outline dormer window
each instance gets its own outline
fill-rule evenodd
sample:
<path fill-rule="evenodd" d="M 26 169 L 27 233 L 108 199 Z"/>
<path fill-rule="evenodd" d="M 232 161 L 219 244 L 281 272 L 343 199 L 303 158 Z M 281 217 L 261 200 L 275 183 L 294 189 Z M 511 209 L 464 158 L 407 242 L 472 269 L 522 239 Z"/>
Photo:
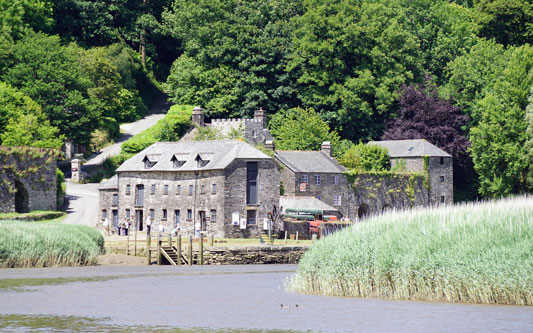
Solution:
<path fill-rule="evenodd" d="M 152 154 L 150 155 L 146 155 L 143 159 L 144 167 L 145 169 L 149 169 L 153 167 L 158 161 L 160 156 L 160 154 Z"/>
<path fill-rule="evenodd" d="M 200 168 L 201 168 L 207 165 L 211 160 L 213 154 L 209 153 L 201 153 L 196 156 L 197 167 Z"/>
<path fill-rule="evenodd" d="M 186 154 L 174 154 L 171 159 L 171 161 L 173 164 L 173 168 L 179 168 L 185 164 L 188 158 L 189 154 L 188 153 Z"/>

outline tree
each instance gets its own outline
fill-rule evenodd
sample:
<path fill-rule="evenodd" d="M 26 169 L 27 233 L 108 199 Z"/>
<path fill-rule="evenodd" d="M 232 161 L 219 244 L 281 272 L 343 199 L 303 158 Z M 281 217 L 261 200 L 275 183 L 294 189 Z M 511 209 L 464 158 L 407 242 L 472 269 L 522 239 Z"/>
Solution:
<path fill-rule="evenodd" d="M 0 30 L 5 29 L 11 34 L 12 38 L 17 39 L 21 38 L 26 32 L 27 30 L 31 30 L 49 32 L 52 27 L 54 22 L 52 16 L 52 4 L 50 1 L 42 0 L 0 0 Z"/>
<path fill-rule="evenodd" d="M 526 115 L 527 129 L 526 133 L 528 137 L 525 146 L 528 161 L 533 161 L 533 86 L 530 91 L 529 103 L 526 109 Z M 528 182 L 530 188 L 533 188 L 533 166 L 530 164 L 529 169 L 527 182 Z"/>
<path fill-rule="evenodd" d="M 338 129 L 343 137 L 350 139 L 370 139 L 382 133 L 384 121 L 390 117 L 391 107 L 397 97 L 397 91 L 402 84 L 409 83 L 421 78 L 422 69 L 419 41 L 411 31 L 409 19 L 401 6 L 396 1 L 360 1 L 338 0 L 318 4 L 314 1 L 305 1 L 305 13 L 296 19 L 297 25 L 293 40 L 293 52 L 286 70 L 298 78 L 296 86 L 303 107 L 313 107 L 325 117 L 331 125 Z"/>
<path fill-rule="evenodd" d="M 321 116 L 312 109 L 306 109 L 296 108 L 291 110 L 275 114 L 269 123 L 270 130 L 275 139 L 276 147 L 282 150 L 319 150 L 323 141 L 328 141 L 332 144 L 334 156 L 342 156 L 347 145 L 340 138 L 336 131 L 330 131 L 329 125 L 323 120 Z"/>
<path fill-rule="evenodd" d="M 353 145 L 347 150 L 345 152 L 339 160 L 339 162 L 347 168 L 355 172 L 376 171 L 385 171 L 389 170 L 390 159 L 387 148 L 382 147 L 378 145 L 366 145 L 360 142 L 358 145 Z"/>
<path fill-rule="evenodd" d="M 0 81 L 0 144 L 7 146 L 20 146 L 25 145 L 43 148 L 61 148 L 63 141 L 63 137 L 58 134 L 57 128 L 51 126 L 46 116 L 42 111 L 40 106 L 29 97 Z"/>
<path fill-rule="evenodd" d="M 74 44 L 67 46 L 61 46 L 58 36 L 48 36 L 41 33 L 37 33 L 25 37 L 14 44 L 12 51 L 12 56 L 9 66 L 5 67 L 0 79 L 16 88 L 37 102 L 42 108 L 53 126 L 58 128 L 62 135 L 80 144 L 89 144 L 92 131 L 98 126 L 99 112 L 91 103 L 87 90 L 91 85 L 91 81 L 82 69 L 79 60 L 79 48 Z"/>
<path fill-rule="evenodd" d="M 529 0 L 478 0 L 474 6 L 481 29 L 480 34 L 483 37 L 495 39 L 497 42 L 506 46 L 512 45 L 519 46 L 528 43 L 533 43 L 533 3 Z"/>
<path fill-rule="evenodd" d="M 470 130 L 472 145 L 470 149 L 475 169 L 479 175 L 480 187 L 480 194 L 489 197 L 499 197 L 516 193 L 523 193 L 533 189 L 527 181 L 527 176 L 532 164 L 525 144 L 529 140 L 525 118 L 530 88 L 533 84 L 533 47 L 528 45 L 517 48 L 511 48 L 507 51 L 509 60 L 495 83 L 484 88 L 483 97 L 476 102 L 474 111 L 482 115 L 479 125 Z"/>

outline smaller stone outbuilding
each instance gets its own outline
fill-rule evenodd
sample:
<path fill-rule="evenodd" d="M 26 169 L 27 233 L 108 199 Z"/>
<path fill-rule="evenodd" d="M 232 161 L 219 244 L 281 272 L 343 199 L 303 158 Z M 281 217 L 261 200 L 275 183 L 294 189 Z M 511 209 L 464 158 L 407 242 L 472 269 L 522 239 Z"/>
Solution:
<path fill-rule="evenodd" d="M 118 194 L 119 196 L 118 187 L 118 176 L 114 175 L 111 179 L 105 180 L 100 184 L 99 188 L 99 203 L 100 207 L 99 214 L 99 221 L 101 222 L 107 218 L 113 230 L 117 230 L 118 226 Z"/>
<path fill-rule="evenodd" d="M 414 140 L 371 141 L 368 144 L 378 145 L 388 149 L 391 162 L 391 168 L 405 165 L 405 172 L 429 173 L 429 205 L 453 204 L 453 157 L 449 154 L 424 139 L 416 139 Z"/>
<path fill-rule="evenodd" d="M 51 149 L 45 149 L 29 147 L 8 147 L 0 146 L 0 212 L 14 212 L 23 213 L 38 210 L 56 210 L 57 206 L 57 187 L 56 172 L 58 151 Z"/>

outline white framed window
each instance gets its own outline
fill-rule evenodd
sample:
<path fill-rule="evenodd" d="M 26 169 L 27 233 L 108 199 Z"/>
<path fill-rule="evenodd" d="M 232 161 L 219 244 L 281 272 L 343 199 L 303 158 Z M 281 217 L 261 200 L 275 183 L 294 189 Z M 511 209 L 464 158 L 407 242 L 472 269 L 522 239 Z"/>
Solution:
<path fill-rule="evenodd" d="M 164 187 L 164 193 L 162 194 L 167 195 L 168 195 L 168 188 L 169 186 L 165 184 Z"/>
<path fill-rule="evenodd" d="M 336 175 L 334 177 L 334 185 L 339 185 L 339 177 L 340 176 Z"/>
<path fill-rule="evenodd" d="M 216 194 L 217 189 L 217 185 L 216 184 L 212 184 L 212 194 Z"/>
<path fill-rule="evenodd" d="M 188 195 L 192 195 L 193 193 L 193 185 L 189 185 L 189 188 Z"/>
<path fill-rule="evenodd" d="M 309 179 L 308 175 L 304 175 L 306 174 L 302 175 L 302 183 L 308 184 L 309 183 Z"/>
<path fill-rule="evenodd" d="M 116 193 L 114 193 L 112 197 L 112 204 L 113 206 L 117 206 L 118 204 L 118 194 Z"/>
<path fill-rule="evenodd" d="M 321 185 L 321 176 L 319 175 L 315 175 L 314 178 L 314 184 L 317 185 Z"/>
<path fill-rule="evenodd" d="M 168 216 L 167 209 L 162 209 L 162 219 L 165 219 L 166 220 Z"/>
<path fill-rule="evenodd" d="M 189 209 L 187 211 L 187 220 L 192 220 L 192 211 L 193 210 Z"/>
<path fill-rule="evenodd" d="M 201 194 L 204 194 L 205 192 L 205 185 L 203 184 L 201 184 Z"/>
<path fill-rule="evenodd" d="M 342 203 L 341 196 L 339 195 L 334 195 L 333 200 L 333 205 L 336 206 L 341 206 L 341 201 Z"/>
<path fill-rule="evenodd" d="M 181 193 L 181 185 L 177 185 L 176 191 L 176 195 L 180 195 Z"/>
<path fill-rule="evenodd" d="M 129 195 L 131 192 L 131 186 L 132 185 L 128 184 L 126 186 L 126 195 Z"/>
<path fill-rule="evenodd" d="M 130 218 L 131 216 L 130 209 L 127 209 L 125 210 L 126 218 Z"/>
<path fill-rule="evenodd" d="M 155 217 L 155 211 L 154 209 L 150 209 L 149 214 L 150 218 L 153 220 Z"/>
<path fill-rule="evenodd" d="M 156 189 L 156 185 L 154 184 L 152 184 L 151 187 L 151 194 L 155 194 Z"/>
<path fill-rule="evenodd" d="M 216 222 L 216 211 L 215 209 L 211 209 L 210 211 L 211 215 L 210 218 L 210 222 Z"/>

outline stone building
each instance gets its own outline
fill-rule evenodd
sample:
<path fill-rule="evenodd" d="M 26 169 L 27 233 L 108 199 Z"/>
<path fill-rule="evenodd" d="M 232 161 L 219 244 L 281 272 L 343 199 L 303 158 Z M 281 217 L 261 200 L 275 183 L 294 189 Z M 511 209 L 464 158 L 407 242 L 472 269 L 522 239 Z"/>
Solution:
<path fill-rule="evenodd" d="M 346 168 L 339 164 L 331 155 L 332 150 L 330 142 L 324 142 L 321 147 L 321 151 L 275 151 L 275 159 L 283 166 L 281 169 L 281 181 L 285 194 L 289 196 L 299 196 L 314 197 L 331 206 L 339 210 L 345 216 L 353 216 L 355 207 L 350 207 L 349 195 L 353 192 L 348 183 L 347 179 L 344 175 Z"/>
<path fill-rule="evenodd" d="M 58 152 L 51 149 L 44 149 L 28 147 L 8 147 L 0 146 L 0 212 L 17 212 L 22 213 L 37 210 L 56 210 L 57 206 L 57 182 L 56 178 L 57 156 Z"/>
<path fill-rule="evenodd" d="M 152 145 L 123 163 L 117 170 L 117 176 L 102 184 L 100 188 L 100 219 L 107 215 L 110 220 L 121 221 L 128 217 L 132 219 L 141 231 L 145 229 L 146 217 L 152 219 L 152 230 L 157 230 L 161 222 L 169 231 L 179 225 L 183 234 L 193 234 L 196 222 L 200 222 L 201 231 L 220 237 L 254 237 L 261 233 L 263 219 L 268 218 L 273 206 L 279 204 L 279 181 L 280 175 L 277 164 L 270 157 L 246 143 L 239 140 L 217 140 L 213 141 L 200 141 L 160 142 Z"/>
<path fill-rule="evenodd" d="M 449 204 L 453 204 L 453 159 L 451 155 L 423 139 L 417 139 L 415 140 L 372 141 L 368 144 L 375 144 L 387 148 L 391 161 L 391 167 L 394 168 L 400 164 L 405 166 L 406 172 L 416 172 L 423 173 L 427 172 L 429 176 L 429 205 Z"/>
<path fill-rule="evenodd" d="M 219 136 L 226 137 L 234 135 L 242 136 L 245 141 L 253 145 L 261 144 L 269 140 L 273 140 L 272 136 L 267 128 L 266 111 L 261 108 L 254 113 L 254 118 L 250 119 L 242 118 L 220 119 L 211 119 L 210 122 L 207 122 L 202 108 L 197 107 L 193 109 L 192 116 L 192 121 L 195 126 L 180 141 L 193 141 L 198 133 L 198 127 L 204 127 L 214 129 Z"/>

